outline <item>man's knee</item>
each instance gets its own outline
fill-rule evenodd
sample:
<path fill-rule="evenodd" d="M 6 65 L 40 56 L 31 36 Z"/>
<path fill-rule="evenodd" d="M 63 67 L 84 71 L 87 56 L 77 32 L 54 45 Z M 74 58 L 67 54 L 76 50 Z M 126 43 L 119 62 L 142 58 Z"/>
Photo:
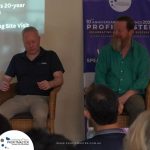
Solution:
<path fill-rule="evenodd" d="M 47 124 L 48 113 L 46 112 L 41 111 L 40 113 L 40 111 L 31 115 L 33 115 L 33 120 L 34 120 L 33 124 L 34 128 L 46 128 Z"/>
<path fill-rule="evenodd" d="M 145 105 L 143 97 L 139 95 L 135 95 L 131 97 L 130 97 L 126 103 L 125 106 L 125 110 L 129 116 L 129 125 L 131 125 L 138 115 L 145 110 Z"/>
<path fill-rule="evenodd" d="M 125 105 L 125 107 L 128 113 L 128 111 L 132 111 L 130 112 L 134 111 L 133 112 L 137 111 L 140 112 L 141 110 L 141 112 L 145 110 L 145 105 L 144 98 L 140 95 L 134 95 L 130 97 L 127 101 Z"/>
<path fill-rule="evenodd" d="M 8 107 L 3 107 L 3 105 L 1 105 L 0 108 L 0 114 L 1 114 L 6 118 L 9 120 L 9 119 L 13 117 L 13 114 Z M 7 109 L 6 110 L 6 108 L 7 108 Z"/>

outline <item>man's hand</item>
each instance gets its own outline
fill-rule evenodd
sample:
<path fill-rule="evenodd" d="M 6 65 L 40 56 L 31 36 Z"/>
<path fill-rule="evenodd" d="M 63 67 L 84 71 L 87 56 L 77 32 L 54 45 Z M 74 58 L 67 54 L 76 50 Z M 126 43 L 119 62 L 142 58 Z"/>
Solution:
<path fill-rule="evenodd" d="M 119 97 L 119 108 L 118 109 L 120 115 L 123 111 L 124 105 L 128 99 L 130 97 L 136 94 L 138 94 L 138 91 L 130 90 L 126 92 L 126 93 Z"/>
<path fill-rule="evenodd" d="M 12 79 L 12 77 L 5 75 L 3 79 L 0 83 L 0 90 L 3 91 L 8 91 L 10 86 L 10 83 Z"/>
<path fill-rule="evenodd" d="M 62 85 L 63 83 L 63 73 L 61 71 L 57 71 L 53 73 L 53 75 L 54 79 L 50 81 L 44 80 L 40 82 L 37 82 L 38 86 L 41 90 L 49 90 L 49 89 L 57 87 Z"/>
<path fill-rule="evenodd" d="M 10 86 L 9 82 L 5 81 L 2 81 L 0 84 L 0 90 L 3 91 L 8 91 Z"/>
<path fill-rule="evenodd" d="M 123 93 L 123 95 L 119 97 L 119 103 L 123 105 L 124 105 L 128 98 L 130 98 L 127 96 L 129 95 L 125 93 L 124 95 Z"/>
<path fill-rule="evenodd" d="M 128 99 L 130 97 L 136 94 L 138 94 L 138 91 L 130 90 L 126 92 L 126 93 L 119 97 L 119 102 L 123 104 L 123 106 Z"/>
<path fill-rule="evenodd" d="M 123 112 L 124 106 L 119 100 L 118 112 L 118 114 L 122 114 Z"/>
<path fill-rule="evenodd" d="M 42 90 L 49 90 L 51 87 L 49 81 L 45 80 L 44 80 L 40 82 L 37 82 L 38 87 Z"/>

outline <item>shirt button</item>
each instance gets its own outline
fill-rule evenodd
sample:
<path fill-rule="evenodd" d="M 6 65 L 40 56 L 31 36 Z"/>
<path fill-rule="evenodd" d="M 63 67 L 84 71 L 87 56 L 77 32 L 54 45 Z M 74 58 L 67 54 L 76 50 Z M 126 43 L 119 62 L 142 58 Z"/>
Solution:
<path fill-rule="evenodd" d="M 120 70 L 121 73 L 123 73 L 123 70 Z"/>
<path fill-rule="evenodd" d="M 121 78 L 120 81 L 123 81 L 123 78 Z"/>
<path fill-rule="evenodd" d="M 118 91 L 121 91 L 121 88 L 119 88 Z"/>

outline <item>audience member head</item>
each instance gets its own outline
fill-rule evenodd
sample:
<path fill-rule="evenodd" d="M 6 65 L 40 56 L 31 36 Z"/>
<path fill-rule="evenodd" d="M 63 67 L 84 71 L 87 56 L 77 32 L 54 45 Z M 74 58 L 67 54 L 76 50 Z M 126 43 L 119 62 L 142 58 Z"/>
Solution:
<path fill-rule="evenodd" d="M 93 84 L 89 89 L 85 96 L 86 104 L 84 113 L 87 118 L 99 125 L 105 125 L 112 124 L 117 122 L 118 108 L 118 99 L 116 95 L 112 90 L 108 88 L 103 85 L 95 85 Z"/>
<path fill-rule="evenodd" d="M 75 148 L 71 142 L 71 141 L 66 138 L 62 135 L 56 134 L 49 134 L 43 130 L 41 129 L 32 129 L 26 133 L 31 139 L 33 143 L 34 147 L 34 150 L 75 150 Z"/>
<path fill-rule="evenodd" d="M 11 130 L 12 130 L 12 128 L 8 120 L 1 114 L 0 115 L 0 135 L 5 132 Z"/>
<path fill-rule="evenodd" d="M 149 150 L 150 148 L 150 111 L 146 111 L 142 113 L 141 113 L 133 123 L 130 127 L 126 136 L 124 140 L 124 150 Z"/>

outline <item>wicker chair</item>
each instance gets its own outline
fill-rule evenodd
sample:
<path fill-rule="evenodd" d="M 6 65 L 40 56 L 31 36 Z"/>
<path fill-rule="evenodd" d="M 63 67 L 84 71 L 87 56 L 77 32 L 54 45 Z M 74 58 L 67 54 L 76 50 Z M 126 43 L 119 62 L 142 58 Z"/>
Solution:
<path fill-rule="evenodd" d="M 26 131 L 32 128 L 33 124 L 33 120 L 31 115 L 27 115 L 23 114 L 24 115 L 20 114 L 22 115 L 18 115 L 12 118 L 10 121 L 11 124 L 13 129 L 22 131 Z M 54 128 L 55 114 L 56 104 L 56 100 L 57 94 L 60 89 L 60 87 L 56 87 L 58 88 L 54 88 L 50 93 L 49 98 L 49 112 L 47 124 L 47 127 L 50 133 L 54 133 Z M 13 97 L 14 95 L 15 97 L 15 85 L 17 84 L 13 83 L 15 84 L 11 84 L 11 86 L 9 90 L 10 91 L 4 92 L 0 91 L 0 104 L 1 104 L 8 99 Z"/>
<path fill-rule="evenodd" d="M 128 119 L 129 119 L 128 115 L 123 114 L 118 116 L 118 121 L 119 125 L 121 128 L 124 127 L 128 127 Z M 146 89 L 145 101 L 146 109 L 146 110 L 150 110 L 150 80 L 149 83 Z"/>

